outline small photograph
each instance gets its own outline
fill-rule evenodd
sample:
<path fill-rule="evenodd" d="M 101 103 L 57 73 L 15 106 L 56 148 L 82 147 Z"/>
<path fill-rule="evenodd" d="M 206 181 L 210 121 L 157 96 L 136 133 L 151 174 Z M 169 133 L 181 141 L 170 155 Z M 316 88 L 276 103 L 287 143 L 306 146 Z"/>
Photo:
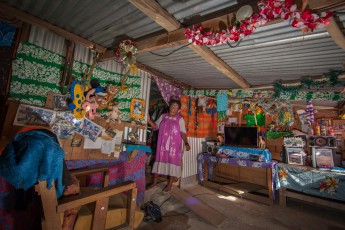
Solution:
<path fill-rule="evenodd" d="M 100 134 L 102 130 L 102 127 L 93 122 L 92 121 L 85 118 L 83 119 L 82 120 L 80 125 L 77 129 L 76 132 L 82 135 L 83 136 L 88 138 L 95 142 L 97 138 Z"/>
<path fill-rule="evenodd" d="M 68 97 L 67 95 L 54 94 L 53 97 L 53 106 L 54 110 L 61 110 L 59 111 L 64 110 L 62 111 L 67 110 L 68 110 L 68 105 L 67 101 Z"/>
<path fill-rule="evenodd" d="M 47 126 L 53 123 L 54 119 L 55 119 L 56 113 L 55 111 L 27 105 L 23 104 L 20 104 L 17 111 L 15 119 L 13 124 L 16 125 L 21 126 L 28 125 Z"/>
<path fill-rule="evenodd" d="M 303 158 L 304 152 L 302 148 L 286 148 L 287 153 L 288 157 L 288 163 L 290 164 L 303 165 Z"/>

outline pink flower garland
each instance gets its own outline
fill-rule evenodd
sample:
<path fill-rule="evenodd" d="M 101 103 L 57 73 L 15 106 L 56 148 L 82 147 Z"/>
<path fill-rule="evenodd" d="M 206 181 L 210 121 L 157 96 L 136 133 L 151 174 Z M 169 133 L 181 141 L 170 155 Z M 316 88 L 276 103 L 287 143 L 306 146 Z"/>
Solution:
<path fill-rule="evenodd" d="M 259 10 L 259 14 L 254 14 L 249 18 L 242 21 L 238 26 L 234 26 L 230 29 L 223 30 L 219 32 L 208 32 L 204 31 L 202 26 L 198 27 L 194 25 L 193 28 L 185 28 L 185 35 L 190 43 L 197 45 L 217 45 L 232 41 L 237 41 L 240 39 L 253 33 L 257 27 L 264 25 L 268 22 L 279 17 L 285 20 L 292 20 L 291 25 L 296 28 L 300 28 L 305 32 L 313 31 L 315 29 L 319 29 L 329 24 L 330 22 L 329 18 L 333 15 L 333 12 L 323 12 L 320 14 L 314 13 L 310 10 L 306 10 L 302 12 L 298 10 L 296 5 L 293 0 L 261 0 L 258 4 Z"/>

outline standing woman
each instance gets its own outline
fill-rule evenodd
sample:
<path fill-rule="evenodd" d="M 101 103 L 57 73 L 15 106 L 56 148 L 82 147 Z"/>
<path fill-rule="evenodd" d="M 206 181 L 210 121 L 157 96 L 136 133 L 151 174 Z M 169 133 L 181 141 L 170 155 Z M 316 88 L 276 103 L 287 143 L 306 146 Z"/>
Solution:
<path fill-rule="evenodd" d="M 156 186 L 158 181 L 158 175 L 169 175 L 168 185 L 162 190 L 166 192 L 170 191 L 173 183 L 176 179 L 181 177 L 182 146 L 182 139 L 185 146 L 185 150 L 189 152 L 190 148 L 187 138 L 184 119 L 177 113 L 181 107 L 180 101 L 176 100 L 171 100 L 169 103 L 169 113 L 162 114 L 155 123 L 149 117 L 148 122 L 153 128 L 155 130 L 159 129 L 157 147 L 155 162 L 153 166 L 152 172 L 154 175 L 153 184 L 146 189 L 150 189 Z"/>

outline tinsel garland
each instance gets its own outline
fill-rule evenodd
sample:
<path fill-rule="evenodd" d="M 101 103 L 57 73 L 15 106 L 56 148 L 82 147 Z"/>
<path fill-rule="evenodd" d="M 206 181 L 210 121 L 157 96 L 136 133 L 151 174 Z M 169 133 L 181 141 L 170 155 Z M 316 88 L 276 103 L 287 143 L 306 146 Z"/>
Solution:
<path fill-rule="evenodd" d="M 277 138 L 291 135 L 291 132 L 277 132 L 267 131 L 266 134 L 267 139 L 270 140 L 277 139 Z"/>
<path fill-rule="evenodd" d="M 328 86 L 334 87 L 339 86 L 339 90 L 343 87 L 340 83 L 338 79 L 338 76 L 344 73 L 345 71 L 335 71 L 333 70 L 323 75 L 327 79 L 325 80 L 319 80 L 319 81 L 311 79 L 306 77 L 302 79 L 300 84 L 296 85 L 292 85 L 286 86 L 281 82 L 283 81 L 279 81 L 274 84 L 274 89 L 275 93 L 274 93 L 273 97 L 278 98 L 279 98 L 281 93 L 296 93 L 302 90 L 310 91 L 315 90 L 320 90 L 320 91 L 324 89 L 326 90 L 331 90 L 329 89 L 325 89 Z"/>

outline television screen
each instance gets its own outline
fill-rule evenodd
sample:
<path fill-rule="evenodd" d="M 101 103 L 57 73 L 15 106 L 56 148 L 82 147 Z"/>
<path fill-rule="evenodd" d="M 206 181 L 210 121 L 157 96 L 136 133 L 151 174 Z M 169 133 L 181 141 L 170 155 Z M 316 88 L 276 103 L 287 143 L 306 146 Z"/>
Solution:
<path fill-rule="evenodd" d="M 231 126 L 228 126 L 224 127 L 224 141 L 225 145 L 230 146 L 251 147 L 257 147 L 258 145 L 258 138 L 257 127 L 241 127 Z"/>

